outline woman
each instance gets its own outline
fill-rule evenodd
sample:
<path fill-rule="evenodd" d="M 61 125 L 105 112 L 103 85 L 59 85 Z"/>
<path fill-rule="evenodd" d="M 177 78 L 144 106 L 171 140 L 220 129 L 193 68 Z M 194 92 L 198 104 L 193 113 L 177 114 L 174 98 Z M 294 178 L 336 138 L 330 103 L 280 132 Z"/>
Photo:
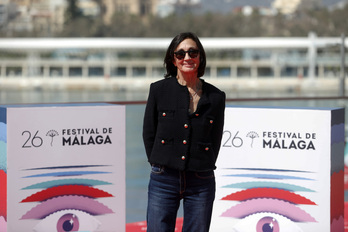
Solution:
<path fill-rule="evenodd" d="M 184 217 L 183 232 L 202 232 L 209 231 L 213 204 L 215 196 L 215 178 L 214 174 L 215 164 L 220 147 L 223 130 L 225 102 L 225 93 L 200 78 L 204 75 L 206 63 L 206 56 L 202 45 L 195 34 L 189 32 L 177 35 L 172 41 L 167 50 L 164 63 L 167 72 L 164 79 L 151 84 L 144 117 L 143 134 L 143 139 L 148 160 L 152 168 L 148 190 L 147 232 L 174 232 L 177 212 L 182 198 L 183 200 Z"/>

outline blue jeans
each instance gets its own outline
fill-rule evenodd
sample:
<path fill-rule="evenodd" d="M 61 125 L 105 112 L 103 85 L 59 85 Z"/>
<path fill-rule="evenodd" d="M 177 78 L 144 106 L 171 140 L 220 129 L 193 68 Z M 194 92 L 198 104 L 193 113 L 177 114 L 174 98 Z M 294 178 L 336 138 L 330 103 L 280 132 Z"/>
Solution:
<path fill-rule="evenodd" d="M 147 232 L 174 232 L 175 228 L 176 218 L 181 199 L 183 199 L 184 220 L 182 232 L 208 232 L 210 226 L 213 204 L 215 196 L 215 180 L 214 171 L 200 172 L 179 171 L 155 165 L 152 166 L 148 192 L 147 225 Z"/>

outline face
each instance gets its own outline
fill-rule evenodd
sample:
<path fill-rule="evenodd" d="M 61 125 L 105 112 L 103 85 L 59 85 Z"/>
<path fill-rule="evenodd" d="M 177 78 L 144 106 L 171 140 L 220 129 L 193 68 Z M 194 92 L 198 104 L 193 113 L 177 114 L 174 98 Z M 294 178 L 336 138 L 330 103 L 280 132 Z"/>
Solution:
<path fill-rule="evenodd" d="M 178 72 L 185 73 L 197 73 L 200 61 L 200 57 L 199 52 L 197 54 L 198 48 L 194 40 L 188 38 L 188 39 L 183 40 L 177 47 L 174 52 L 175 53 L 173 63 L 177 68 Z M 185 52 L 187 53 L 182 53 Z"/>

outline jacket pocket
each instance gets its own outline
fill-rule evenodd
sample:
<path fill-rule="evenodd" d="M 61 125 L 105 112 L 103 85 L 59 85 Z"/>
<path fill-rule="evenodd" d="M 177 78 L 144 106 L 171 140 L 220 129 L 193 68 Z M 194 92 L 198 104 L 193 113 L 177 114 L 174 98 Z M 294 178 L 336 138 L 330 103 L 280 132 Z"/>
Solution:
<path fill-rule="evenodd" d="M 197 145 L 197 150 L 199 155 L 200 156 L 195 158 L 200 159 L 200 163 L 204 165 L 202 166 L 210 166 L 215 165 L 216 157 L 215 153 L 212 147 L 212 143 L 208 143 L 198 142 Z"/>
<path fill-rule="evenodd" d="M 205 124 L 209 127 L 212 127 L 214 125 L 215 121 L 215 117 L 211 115 L 208 115 L 206 118 Z"/>
<path fill-rule="evenodd" d="M 211 171 L 197 172 L 195 172 L 195 176 L 200 179 L 210 179 L 215 177 L 214 172 L 212 169 Z"/>
<path fill-rule="evenodd" d="M 158 119 L 160 120 L 173 119 L 174 117 L 175 110 L 174 112 L 174 110 L 170 110 L 162 109 L 163 110 L 159 110 L 158 113 Z"/>
<path fill-rule="evenodd" d="M 155 145 L 158 146 L 162 147 L 164 146 L 173 145 L 174 139 L 172 138 L 161 137 L 157 137 L 155 141 Z"/>
<path fill-rule="evenodd" d="M 202 130 L 204 136 L 205 134 L 205 136 L 210 134 L 215 123 L 215 117 L 211 115 L 207 115 L 204 119 L 204 121 L 202 123 Z"/>

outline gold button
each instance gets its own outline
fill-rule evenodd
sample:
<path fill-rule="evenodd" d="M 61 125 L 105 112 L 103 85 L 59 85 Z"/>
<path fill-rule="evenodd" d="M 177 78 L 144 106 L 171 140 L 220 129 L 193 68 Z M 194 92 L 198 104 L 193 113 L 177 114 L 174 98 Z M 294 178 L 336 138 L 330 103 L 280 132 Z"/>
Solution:
<path fill-rule="evenodd" d="M 181 159 L 184 160 L 185 160 L 185 156 L 182 156 Z"/>

